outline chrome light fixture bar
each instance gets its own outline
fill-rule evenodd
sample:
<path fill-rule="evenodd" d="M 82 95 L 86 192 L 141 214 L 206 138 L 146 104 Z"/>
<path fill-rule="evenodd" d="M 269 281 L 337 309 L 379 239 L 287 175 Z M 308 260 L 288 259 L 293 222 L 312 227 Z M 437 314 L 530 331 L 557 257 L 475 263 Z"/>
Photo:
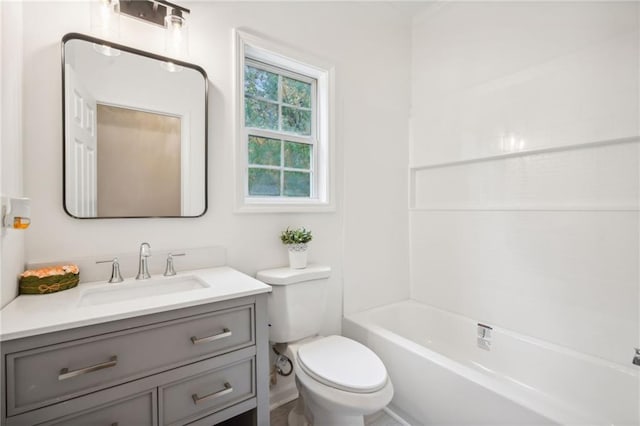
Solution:
<path fill-rule="evenodd" d="M 190 13 L 190 10 L 176 4 L 162 0 L 120 0 L 120 13 L 163 27 L 165 27 L 165 17 L 172 16 L 183 18 Z"/>

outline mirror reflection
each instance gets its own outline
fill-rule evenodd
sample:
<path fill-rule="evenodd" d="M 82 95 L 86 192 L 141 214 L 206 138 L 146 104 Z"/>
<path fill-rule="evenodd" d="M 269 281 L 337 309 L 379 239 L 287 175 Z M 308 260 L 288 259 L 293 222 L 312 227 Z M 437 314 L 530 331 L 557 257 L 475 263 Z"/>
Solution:
<path fill-rule="evenodd" d="M 207 81 L 205 72 L 198 66 L 181 62 L 170 63 L 166 58 L 77 34 L 68 34 L 63 40 L 64 131 L 64 206 L 69 215 L 79 218 L 147 217 L 193 217 L 202 215 L 206 210 L 206 119 Z"/>

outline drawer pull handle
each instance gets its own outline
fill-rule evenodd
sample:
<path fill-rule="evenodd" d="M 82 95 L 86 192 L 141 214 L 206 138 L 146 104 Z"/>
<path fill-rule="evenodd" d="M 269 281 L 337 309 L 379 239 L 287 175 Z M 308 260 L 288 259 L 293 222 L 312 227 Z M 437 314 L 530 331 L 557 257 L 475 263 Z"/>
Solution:
<path fill-rule="evenodd" d="M 232 331 L 227 328 L 224 328 L 222 333 L 206 337 L 200 338 L 195 337 L 191 337 L 191 340 L 194 345 L 198 344 L 207 343 L 217 340 L 232 336 Z"/>
<path fill-rule="evenodd" d="M 197 404 L 218 398 L 229 394 L 233 392 L 233 388 L 227 381 L 224 384 L 225 389 L 200 397 L 196 394 L 193 394 L 192 397 L 194 404 Z"/>
<path fill-rule="evenodd" d="M 92 366 L 71 371 L 67 368 L 61 369 L 57 380 L 61 381 L 81 375 L 104 369 L 109 368 L 116 366 L 117 362 L 117 356 L 112 356 L 108 362 L 106 362 Z"/>

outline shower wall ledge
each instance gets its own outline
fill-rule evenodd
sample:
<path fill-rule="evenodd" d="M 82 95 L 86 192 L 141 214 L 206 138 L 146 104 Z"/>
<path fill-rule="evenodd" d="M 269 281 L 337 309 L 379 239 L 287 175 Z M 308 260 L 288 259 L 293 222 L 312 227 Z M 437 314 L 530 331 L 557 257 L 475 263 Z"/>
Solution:
<path fill-rule="evenodd" d="M 453 161 L 411 166 L 409 170 L 409 210 L 414 211 L 600 211 L 635 212 L 640 210 L 640 135 L 622 138 L 527 150 Z"/>

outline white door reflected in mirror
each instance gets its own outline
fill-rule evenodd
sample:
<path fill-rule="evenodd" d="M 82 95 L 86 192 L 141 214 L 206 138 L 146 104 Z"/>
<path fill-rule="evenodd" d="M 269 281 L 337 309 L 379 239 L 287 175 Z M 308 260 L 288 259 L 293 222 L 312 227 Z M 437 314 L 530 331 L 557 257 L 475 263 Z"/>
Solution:
<path fill-rule="evenodd" d="M 66 130 L 68 143 L 65 148 L 66 163 L 67 199 L 67 208 L 75 212 L 81 217 L 93 217 L 97 215 L 97 165 L 96 102 L 91 93 L 83 84 L 70 65 L 65 64 L 66 97 L 67 101 L 65 106 L 67 119 Z"/>

